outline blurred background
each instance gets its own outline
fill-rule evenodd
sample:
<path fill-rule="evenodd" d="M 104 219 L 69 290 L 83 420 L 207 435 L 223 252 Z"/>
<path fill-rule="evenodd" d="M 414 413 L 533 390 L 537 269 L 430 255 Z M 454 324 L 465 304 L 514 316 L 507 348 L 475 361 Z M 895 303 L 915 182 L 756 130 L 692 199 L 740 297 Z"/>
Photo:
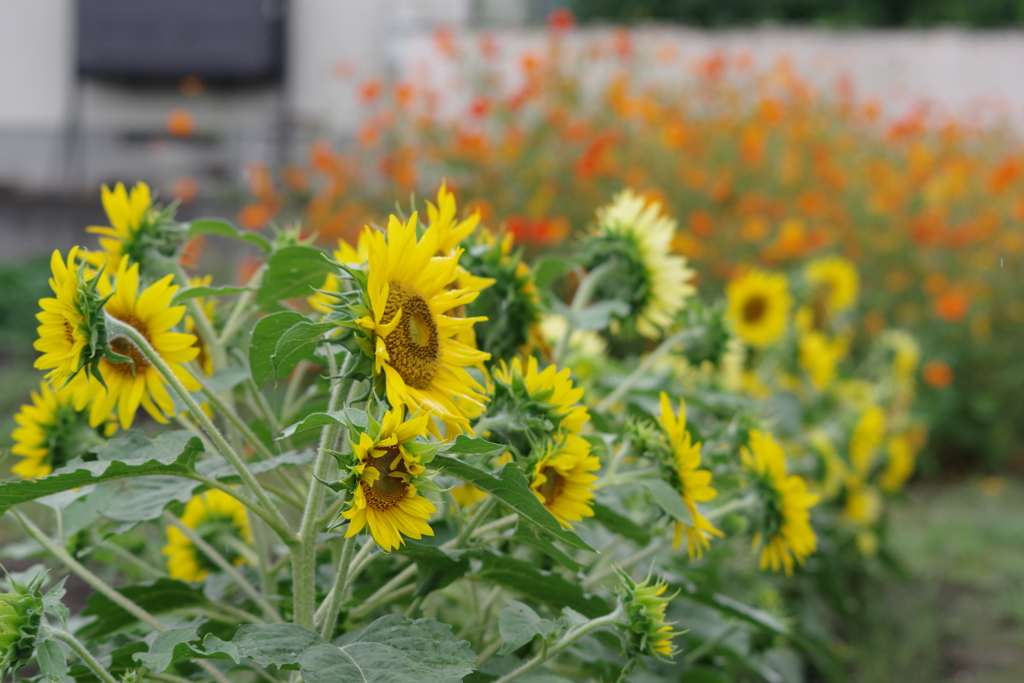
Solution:
<path fill-rule="evenodd" d="M 531 0 L 0 0 L 0 387 L 0 446 L 9 445 L 14 413 L 40 379 L 31 366 L 37 300 L 47 293 L 45 260 L 53 249 L 93 245 L 83 228 L 107 223 L 98 197 L 101 184 L 148 182 L 163 202 L 179 201 L 178 217 L 229 216 L 247 230 L 300 222 L 325 244 L 348 238 L 410 196 L 432 196 L 443 178 L 493 227 L 505 226 L 532 255 L 567 244 L 611 194 L 627 185 L 661 199 L 682 225 L 675 245 L 697 265 L 701 290 L 713 298 L 743 263 L 788 269 L 817 254 L 839 252 L 858 263 L 863 281 L 863 337 L 892 324 L 912 331 L 922 346 L 919 402 L 932 428 L 915 480 L 894 514 L 891 542 L 904 564 L 881 579 L 878 598 L 849 636 L 857 681 L 1024 681 L 1024 493 L 1016 479 L 1024 465 L 1024 361 L 1019 350 L 1024 330 L 1024 152 L 1019 144 L 1024 118 L 1024 5 L 1017 0 L 653 0 L 636 2 Z M 233 280 L 252 263 L 211 241 L 203 256 L 221 280 Z"/>

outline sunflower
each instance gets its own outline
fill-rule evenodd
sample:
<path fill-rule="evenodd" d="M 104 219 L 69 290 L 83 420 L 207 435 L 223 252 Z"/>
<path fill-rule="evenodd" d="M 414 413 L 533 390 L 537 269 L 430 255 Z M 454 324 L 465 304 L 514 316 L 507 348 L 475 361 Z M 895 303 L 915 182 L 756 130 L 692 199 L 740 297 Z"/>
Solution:
<path fill-rule="evenodd" d="M 32 403 L 23 405 L 14 419 L 19 426 L 12 433 L 15 443 L 10 452 L 24 458 L 10 469 L 13 473 L 26 479 L 43 477 L 62 467 L 70 460 L 83 454 L 88 447 L 101 444 L 116 431 L 116 424 L 109 421 L 99 429 L 90 428 L 86 408 L 90 391 L 83 376 L 54 391 L 46 381 L 41 383 L 39 392 L 31 392 Z"/>
<path fill-rule="evenodd" d="M 844 339 L 831 339 L 822 332 L 809 330 L 799 334 L 798 342 L 798 356 L 800 365 L 806 373 L 815 389 L 823 391 L 830 386 L 835 378 L 839 362 L 845 357 L 848 348 Z"/>
<path fill-rule="evenodd" d="M 457 206 L 454 194 L 447 190 L 446 181 L 442 182 L 437 194 L 437 206 L 427 200 L 429 225 L 436 231 L 438 242 L 438 255 L 451 255 L 462 241 L 472 233 L 479 223 L 481 215 L 477 212 L 462 221 L 456 221 Z"/>
<path fill-rule="evenodd" d="M 597 222 L 584 246 L 584 260 L 589 270 L 609 263 L 612 270 L 595 288 L 594 299 L 598 301 L 616 299 L 624 301 L 630 306 L 628 321 L 642 336 L 653 339 L 672 326 L 676 315 L 683 307 L 685 299 L 696 290 L 689 283 L 695 272 L 686 267 L 686 258 L 672 253 L 671 243 L 677 226 L 674 220 L 661 214 L 662 205 L 655 201 L 649 202 L 629 188 L 613 197 L 613 203 L 597 210 Z"/>
<path fill-rule="evenodd" d="M 808 492 L 805 480 L 797 475 L 787 475 L 785 453 L 770 433 L 752 430 L 749 434 L 749 445 L 742 448 L 742 460 L 763 504 L 764 512 L 761 529 L 754 534 L 753 547 L 761 549 L 759 566 L 762 570 L 769 568 L 774 571 L 784 568 L 787 575 L 792 574 L 794 562 L 802 565 L 806 557 L 816 551 L 817 539 L 810 521 L 809 508 L 818 502 L 820 496 Z"/>
<path fill-rule="evenodd" d="M 571 527 L 570 522 L 577 522 L 594 514 L 592 509 L 596 477 L 593 473 L 600 468 L 599 458 L 592 455 L 589 442 L 574 433 L 560 437 L 549 443 L 546 451 L 535 465 L 530 488 L 544 505 L 566 529 Z"/>
<path fill-rule="evenodd" d="M 805 277 L 811 288 L 811 305 L 814 312 L 815 329 L 823 329 L 825 323 L 834 315 L 850 308 L 856 303 L 859 289 L 859 276 L 854 264 L 842 257 L 832 256 L 811 261 L 805 268 Z"/>
<path fill-rule="evenodd" d="M 920 361 L 920 347 L 913 335 L 901 330 L 887 330 L 883 336 L 883 343 L 893 350 L 893 374 L 900 381 L 913 384 L 913 379 Z"/>
<path fill-rule="evenodd" d="M 328 314 L 335 310 L 330 307 L 338 303 L 338 299 L 329 293 L 336 293 L 341 291 L 341 280 L 338 276 L 331 274 L 325 280 L 319 291 L 307 298 L 307 302 L 316 311 L 324 314 Z M 334 250 L 333 257 L 336 262 L 355 266 L 365 263 L 368 253 L 368 241 L 366 237 L 367 233 L 360 233 L 355 248 L 343 239 L 338 239 L 338 248 Z"/>
<path fill-rule="evenodd" d="M 584 388 L 574 387 L 570 370 L 564 367 L 560 372 L 555 365 L 548 365 L 543 371 L 539 370 L 538 358 L 530 356 L 524 369 L 522 361 L 514 357 L 509 365 L 503 361 L 493 372 L 493 379 L 496 384 L 510 389 L 520 385 L 525 391 L 526 397 L 537 405 L 547 419 L 551 421 L 554 431 L 563 430 L 573 434 L 579 434 L 590 418 L 587 408 L 580 403 L 584 394 Z"/>
<path fill-rule="evenodd" d="M 104 208 L 111 226 L 92 226 L 87 228 L 87 232 L 102 235 L 98 240 L 103 251 L 87 255 L 89 263 L 97 267 L 104 266 L 111 271 L 116 271 L 123 256 L 127 254 L 137 262 L 141 254 L 137 253 L 140 234 L 151 220 L 152 198 L 149 186 L 139 181 L 129 193 L 120 181 L 112 191 L 106 185 L 102 186 L 101 197 Z"/>
<path fill-rule="evenodd" d="M 341 514 L 351 522 L 346 537 L 352 537 L 368 526 L 374 540 L 386 553 L 405 544 L 403 536 L 419 540 L 423 536 L 433 536 L 433 531 L 427 521 L 436 510 L 434 504 L 419 493 L 417 480 L 425 471 L 421 458 L 410 450 L 409 443 L 427 432 L 430 416 L 422 415 L 403 421 L 403 407 L 399 406 L 386 412 L 379 425 L 379 431 L 375 437 L 363 431 L 352 449 L 357 462 L 349 468 L 358 476 L 349 509 Z"/>
<path fill-rule="evenodd" d="M 913 473 L 917 452 L 916 444 L 910 433 L 892 434 L 887 440 L 886 448 L 888 456 L 887 464 L 879 479 L 880 488 L 887 493 L 897 493 Z"/>
<path fill-rule="evenodd" d="M 201 538 L 220 552 L 228 561 L 237 566 L 245 563 L 250 554 L 247 547 L 253 543 L 253 539 L 248 514 L 243 504 L 229 494 L 219 490 L 210 490 L 192 498 L 186 505 L 180 520 L 187 527 L 196 531 Z M 168 541 L 162 551 L 167 557 L 167 570 L 170 578 L 188 582 L 202 581 L 210 572 L 218 569 L 217 565 L 194 545 L 192 541 L 177 527 L 169 526 L 166 531 Z"/>
<path fill-rule="evenodd" d="M 669 396 L 664 392 L 660 392 L 661 414 L 658 421 L 670 445 L 672 458 L 670 465 L 673 482 L 689 512 L 693 521 L 692 525 L 676 521 L 672 548 L 679 548 L 685 533 L 688 554 L 691 559 L 701 557 L 704 549 L 709 547 L 708 535 L 723 535 L 711 522 L 698 511 L 697 503 L 712 500 L 717 496 L 717 491 L 711 486 L 712 472 L 701 468 L 701 443 L 694 444 L 690 433 L 686 429 L 685 404 L 681 401 L 678 415 L 673 414 Z"/>
<path fill-rule="evenodd" d="M 867 474 L 871 468 L 878 448 L 882 445 L 885 436 L 886 426 L 885 414 L 879 406 L 871 405 L 862 414 L 855 426 L 850 440 L 849 449 L 850 462 L 854 471 L 858 474 L 863 476 Z"/>
<path fill-rule="evenodd" d="M 458 276 L 459 249 L 449 256 L 437 257 L 438 243 L 436 232 L 428 228 L 420 241 L 416 237 L 417 215 L 413 214 L 406 224 L 391 216 L 386 234 L 366 229 L 368 244 L 368 273 L 364 303 L 368 313 L 354 322 L 372 338 L 367 349 L 375 359 L 375 373 L 384 379 L 388 400 L 393 408 L 408 407 L 410 411 L 426 413 L 445 425 L 448 439 L 468 429 L 467 405 L 482 406 L 486 399 L 482 392 L 483 388 L 465 368 L 482 364 L 491 356 L 455 340 L 457 335 L 483 318 L 461 318 L 446 316 L 446 312 L 469 303 L 478 296 L 480 290 L 472 287 L 446 289 Z M 430 431 L 440 438 L 441 434 L 435 422 L 430 421 Z"/>
<path fill-rule="evenodd" d="M 765 347 L 780 337 L 785 332 L 789 311 L 792 303 L 785 275 L 767 272 L 759 269 L 753 269 L 741 277 L 728 283 L 726 292 L 728 301 L 726 318 L 732 321 L 738 335 L 752 347 Z"/>
<path fill-rule="evenodd" d="M 670 661 L 678 652 L 671 640 L 682 633 L 673 630 L 674 623 L 667 622 L 665 612 L 668 604 L 674 596 L 662 597 L 667 589 L 667 584 L 657 580 L 650 584 L 650 577 L 639 583 L 634 582 L 629 576 L 620 570 L 620 581 L 619 595 L 629 623 L 626 633 L 627 649 L 632 653 L 652 656 L 662 661 Z"/>
<path fill-rule="evenodd" d="M 169 331 L 184 317 L 185 306 L 169 306 L 178 286 L 171 284 L 173 276 L 168 275 L 139 293 L 139 265 L 122 258 L 113 289 L 107 278 L 101 278 L 99 289 L 104 296 L 111 295 L 105 306 L 108 315 L 136 329 L 170 367 L 175 376 L 191 391 L 198 391 L 201 387 L 182 365 L 196 358 L 199 353 L 194 335 Z M 174 415 L 174 404 L 167 391 L 165 378 L 128 339 L 117 337 L 109 341 L 112 351 L 132 359 L 133 363 L 113 363 L 106 359 L 100 360 L 99 369 L 106 386 L 97 386 L 91 412 L 91 424 L 97 425 L 116 408 L 122 429 L 130 428 L 140 404 L 157 422 L 167 423 L 167 416 Z"/>

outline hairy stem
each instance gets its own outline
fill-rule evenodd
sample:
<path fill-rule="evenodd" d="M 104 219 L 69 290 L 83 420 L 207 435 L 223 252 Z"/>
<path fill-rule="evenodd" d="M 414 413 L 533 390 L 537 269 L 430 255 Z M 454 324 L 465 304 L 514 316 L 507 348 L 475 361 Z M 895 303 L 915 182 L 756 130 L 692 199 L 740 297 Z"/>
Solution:
<path fill-rule="evenodd" d="M 644 358 L 642 362 L 607 396 L 594 408 L 598 412 L 606 412 L 642 378 L 648 376 L 653 366 L 677 344 L 683 341 L 691 334 L 691 330 L 679 330 L 664 339 L 658 347 Z"/>
<path fill-rule="evenodd" d="M 70 646 L 85 666 L 89 668 L 103 683 L 117 683 L 113 676 L 103 668 L 93 655 L 88 651 L 86 647 L 71 634 L 60 629 L 44 624 L 42 631 L 42 635 L 61 641 Z"/>
<path fill-rule="evenodd" d="M 321 637 L 329 641 L 333 636 L 338 617 L 344 598 L 345 588 L 348 582 L 349 570 L 351 565 L 356 543 L 353 538 L 345 538 L 342 542 L 342 548 L 340 560 L 336 569 L 334 586 L 332 588 L 331 593 L 325 601 L 326 611 L 320 631 Z"/>
<path fill-rule="evenodd" d="M 579 283 L 570 306 L 572 312 L 577 313 L 583 310 L 590 301 L 597 285 L 604 276 L 614 268 L 614 263 L 606 262 L 589 272 Z M 562 362 L 570 338 L 575 329 L 574 320 L 569 318 L 563 336 L 559 339 L 553 356 L 558 362 Z"/>
<path fill-rule="evenodd" d="M 200 373 L 193 373 L 209 400 L 219 412 L 225 416 L 228 420 L 259 453 L 262 459 L 269 459 L 275 455 L 252 430 L 245 423 L 233 408 L 218 394 L 211 388 L 205 378 Z"/>

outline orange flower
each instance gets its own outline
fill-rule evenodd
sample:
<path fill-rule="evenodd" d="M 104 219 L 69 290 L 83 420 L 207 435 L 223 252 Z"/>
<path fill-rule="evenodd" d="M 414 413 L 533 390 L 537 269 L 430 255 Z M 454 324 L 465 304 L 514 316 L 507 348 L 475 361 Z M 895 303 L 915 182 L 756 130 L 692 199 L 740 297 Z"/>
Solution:
<path fill-rule="evenodd" d="M 173 197 L 182 204 L 186 204 L 192 201 L 195 197 L 199 189 L 198 182 L 193 176 L 183 176 L 176 180 L 173 186 L 172 191 Z"/>
<path fill-rule="evenodd" d="M 962 321 L 966 316 L 969 311 L 970 305 L 970 300 L 966 292 L 960 289 L 951 289 L 939 297 L 935 303 L 935 312 L 939 317 L 947 322 L 953 323 Z"/>
<path fill-rule="evenodd" d="M 380 82 L 375 77 L 362 82 L 359 88 L 359 99 L 366 104 L 371 104 L 379 99 L 382 88 Z"/>
<path fill-rule="evenodd" d="M 166 120 L 166 127 L 169 134 L 174 137 L 179 138 L 187 138 L 194 134 L 196 128 L 196 124 L 194 116 L 188 109 L 182 108 L 177 108 L 170 111 Z"/>
<path fill-rule="evenodd" d="M 927 362 L 922 371 L 922 376 L 925 383 L 929 386 L 935 389 L 942 389 L 947 387 L 952 383 L 954 376 L 952 368 L 947 364 L 941 361 L 935 360 Z"/>
<path fill-rule="evenodd" d="M 239 212 L 238 221 L 240 226 L 246 229 L 253 230 L 258 230 L 266 226 L 273 216 L 273 212 L 266 204 L 258 203 L 245 205 Z"/>
<path fill-rule="evenodd" d="M 557 33 L 566 31 L 574 27 L 576 22 L 574 14 L 569 9 L 560 7 L 555 9 L 548 14 L 547 23 L 548 27 L 553 31 Z"/>
<path fill-rule="evenodd" d="M 713 228 L 713 221 L 711 216 L 706 210 L 700 209 L 691 213 L 689 217 L 689 227 L 696 237 L 707 238 L 711 236 Z"/>

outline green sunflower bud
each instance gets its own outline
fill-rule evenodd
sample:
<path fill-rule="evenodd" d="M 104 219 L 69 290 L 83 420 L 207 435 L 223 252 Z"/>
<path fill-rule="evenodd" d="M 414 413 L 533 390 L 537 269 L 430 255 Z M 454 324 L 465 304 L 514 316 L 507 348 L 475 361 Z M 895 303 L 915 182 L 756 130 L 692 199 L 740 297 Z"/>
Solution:
<path fill-rule="evenodd" d="M 649 577 L 642 582 L 636 583 L 626 574 L 620 572 L 621 581 L 619 592 L 629 623 L 626 633 L 627 652 L 632 656 L 643 654 L 665 661 L 671 660 L 678 651 L 672 642 L 673 638 L 681 633 L 672 629 L 673 623 L 665 622 L 665 608 L 674 596 L 662 597 L 667 587 L 666 583 L 655 580 L 652 584 Z"/>
<path fill-rule="evenodd" d="M 0 680 L 4 680 L 9 673 L 16 673 L 32 659 L 43 612 L 42 596 L 39 589 L 42 581 L 41 576 L 27 587 L 10 580 L 14 592 L 0 594 Z"/>

